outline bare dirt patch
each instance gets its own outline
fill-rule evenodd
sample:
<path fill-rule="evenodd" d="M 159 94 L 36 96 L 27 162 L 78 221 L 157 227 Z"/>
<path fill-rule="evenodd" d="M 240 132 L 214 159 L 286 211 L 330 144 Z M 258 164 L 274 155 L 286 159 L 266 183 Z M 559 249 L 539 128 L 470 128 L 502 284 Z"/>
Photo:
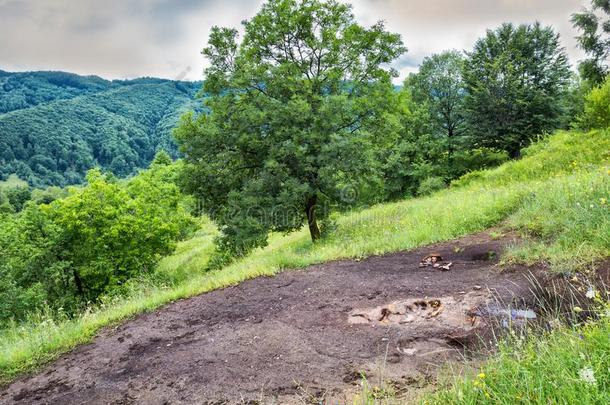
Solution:
<path fill-rule="evenodd" d="M 144 314 L 118 327 L 105 330 L 91 343 L 75 349 L 36 375 L 22 378 L 0 392 L 0 403 L 26 403 L 30 404 L 133 403 L 160 404 L 187 403 L 217 404 L 234 403 L 344 403 L 356 389 L 363 371 L 370 381 L 381 377 L 403 387 L 426 385 L 431 381 L 438 366 L 449 360 L 462 360 L 466 352 L 489 327 L 483 306 L 495 299 L 520 306 L 530 293 L 526 275 L 519 269 L 501 269 L 496 265 L 498 256 L 515 239 L 509 235 L 494 241 L 486 232 L 457 240 L 411 251 L 369 258 L 361 261 L 338 261 L 246 281 L 239 285 L 173 303 L 155 312 Z M 418 265 L 432 250 L 453 264 L 448 271 Z"/>

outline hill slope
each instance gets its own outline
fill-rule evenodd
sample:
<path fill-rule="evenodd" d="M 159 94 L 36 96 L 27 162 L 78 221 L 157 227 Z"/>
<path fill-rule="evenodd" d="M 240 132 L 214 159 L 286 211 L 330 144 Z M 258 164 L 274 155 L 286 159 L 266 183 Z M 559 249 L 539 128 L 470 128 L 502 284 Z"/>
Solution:
<path fill-rule="evenodd" d="M 522 159 L 497 168 L 472 174 L 458 182 L 455 186 L 428 197 L 378 205 L 365 210 L 337 215 L 335 233 L 316 244 L 312 244 L 306 230 L 286 235 L 272 235 L 269 245 L 220 270 L 206 273 L 205 268 L 213 249 L 213 241 L 217 231 L 208 223 L 195 238 L 180 244 L 175 254 L 161 261 L 154 275 L 160 284 L 147 284 L 135 289 L 129 298 L 117 301 L 72 320 L 26 325 L 0 333 L 0 381 L 7 381 L 24 372 L 35 368 L 77 345 L 88 341 L 104 326 L 175 300 L 232 285 L 263 275 L 271 276 L 284 269 L 301 267 L 343 258 L 357 258 L 415 248 L 431 243 L 453 239 L 496 226 L 503 226 L 524 235 L 523 243 L 517 248 L 511 248 L 502 259 L 523 262 L 548 262 L 553 269 L 571 272 L 590 268 L 592 262 L 607 257 L 610 251 L 608 202 L 610 195 L 610 130 L 586 132 L 561 132 L 527 149 Z M 336 295 L 341 297 L 342 291 L 336 290 Z"/>
<path fill-rule="evenodd" d="M 196 95 L 201 83 L 182 82 L 148 78 L 125 81 L 109 81 L 93 76 L 86 77 L 62 72 L 41 72 L 11 73 L 3 72 L 0 76 L 0 173 L 0 181 L 14 173 L 34 186 L 61 185 L 80 183 L 88 169 L 98 166 L 119 176 L 126 176 L 149 164 L 156 151 L 163 148 L 176 156 L 176 148 L 171 137 L 171 131 L 183 111 L 197 109 Z"/>

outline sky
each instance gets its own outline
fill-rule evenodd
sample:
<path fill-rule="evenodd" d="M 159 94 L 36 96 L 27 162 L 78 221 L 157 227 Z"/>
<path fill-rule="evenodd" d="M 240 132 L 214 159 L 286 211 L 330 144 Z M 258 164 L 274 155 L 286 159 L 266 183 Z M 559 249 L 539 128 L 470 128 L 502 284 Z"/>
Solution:
<path fill-rule="evenodd" d="M 242 20 L 251 18 L 260 6 L 261 0 L 6 0 L 0 0 L 0 69 L 10 71 L 43 70 L 61 70 L 87 75 L 96 75 L 110 79 L 122 79 L 146 76 L 201 81 L 206 61 L 200 53 L 206 42 L 212 25 L 239 27 Z M 423 58 L 447 49 L 468 50 L 487 29 L 496 27 L 503 22 L 530 23 L 537 20 L 546 25 L 552 25 L 561 35 L 564 46 L 573 64 L 585 56 L 576 47 L 574 37 L 576 33 L 569 21 L 570 15 L 588 4 L 589 0 L 352 0 L 354 14 L 360 23 L 369 26 L 380 20 L 385 21 L 388 30 L 400 33 L 409 51 L 393 65 L 400 73 L 397 83 L 410 72 L 416 71 Z"/>

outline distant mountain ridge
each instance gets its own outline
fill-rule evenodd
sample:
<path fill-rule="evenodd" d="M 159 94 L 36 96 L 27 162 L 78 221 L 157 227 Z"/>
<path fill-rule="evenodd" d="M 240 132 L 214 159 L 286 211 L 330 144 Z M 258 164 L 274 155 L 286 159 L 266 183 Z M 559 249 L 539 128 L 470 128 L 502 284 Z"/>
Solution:
<path fill-rule="evenodd" d="M 82 182 L 87 169 L 98 166 L 119 176 L 127 176 L 148 165 L 158 150 L 163 149 L 176 156 L 176 148 L 170 132 L 185 111 L 201 109 L 201 102 L 196 96 L 203 83 L 151 78 L 143 78 L 131 80 L 106 80 L 96 76 L 84 76 L 63 72 L 29 72 L 11 73 L 0 70 L 0 181 L 14 173 L 34 187 L 74 184 Z"/>

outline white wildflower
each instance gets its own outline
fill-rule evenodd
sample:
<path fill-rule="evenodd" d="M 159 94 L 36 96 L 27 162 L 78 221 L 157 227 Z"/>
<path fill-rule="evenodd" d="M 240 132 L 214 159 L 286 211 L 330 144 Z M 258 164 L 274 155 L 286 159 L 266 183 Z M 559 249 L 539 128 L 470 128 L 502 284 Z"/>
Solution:
<path fill-rule="evenodd" d="M 586 382 L 585 383 L 593 385 L 596 384 L 596 381 L 593 369 L 590 367 L 585 367 L 579 371 L 579 375 L 582 381 Z"/>
<path fill-rule="evenodd" d="M 587 298 L 591 299 L 595 298 L 596 294 L 594 289 L 591 287 L 590 286 L 585 295 L 586 295 Z"/>

